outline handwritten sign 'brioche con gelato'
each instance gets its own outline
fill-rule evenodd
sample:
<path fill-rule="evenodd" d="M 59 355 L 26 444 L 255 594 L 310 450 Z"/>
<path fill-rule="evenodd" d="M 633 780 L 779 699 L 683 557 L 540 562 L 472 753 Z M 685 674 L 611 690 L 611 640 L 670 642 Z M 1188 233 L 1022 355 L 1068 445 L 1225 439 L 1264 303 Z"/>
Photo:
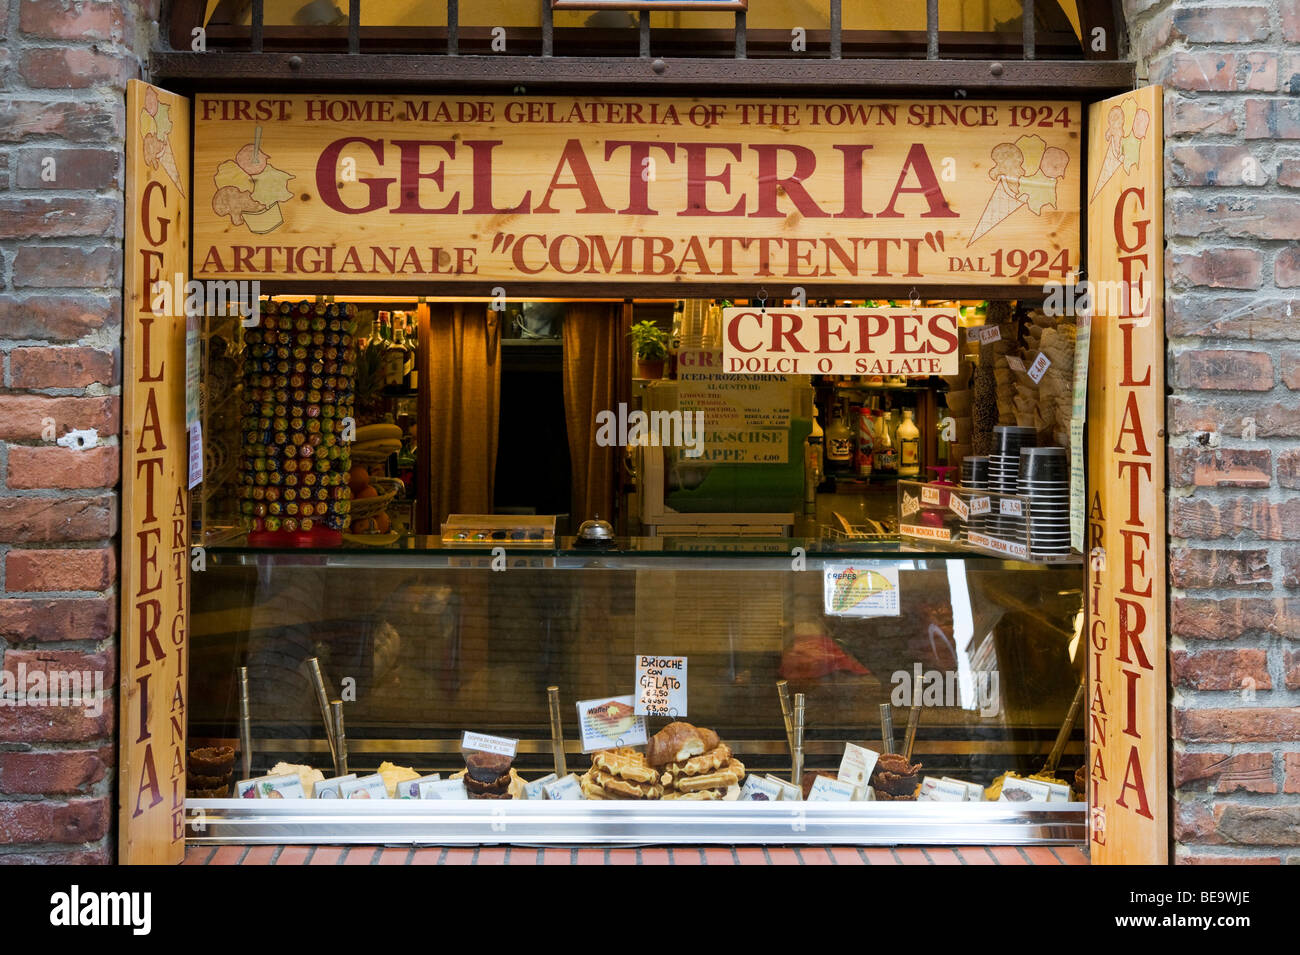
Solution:
<path fill-rule="evenodd" d="M 687 715 L 687 657 L 638 655 L 636 659 L 636 694 L 635 711 L 637 715 L 670 717 L 678 719 Z"/>

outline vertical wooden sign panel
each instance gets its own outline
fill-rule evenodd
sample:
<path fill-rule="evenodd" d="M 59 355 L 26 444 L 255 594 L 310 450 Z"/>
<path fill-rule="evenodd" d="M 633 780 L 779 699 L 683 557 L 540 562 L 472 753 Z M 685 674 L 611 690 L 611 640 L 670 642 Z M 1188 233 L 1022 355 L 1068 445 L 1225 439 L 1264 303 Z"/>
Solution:
<path fill-rule="evenodd" d="M 123 306 L 125 330 L 123 392 L 120 661 L 119 858 L 120 863 L 177 864 L 183 859 L 187 706 L 189 526 L 187 476 L 185 315 L 174 314 L 189 272 L 190 109 L 188 100 L 134 80 L 127 90 L 125 245 Z M 157 300 L 158 291 L 172 289 L 165 303 Z"/>
<path fill-rule="evenodd" d="M 1088 272 L 1093 304 L 1088 411 L 1089 482 L 1087 504 L 1089 683 L 1090 842 L 1094 863 L 1159 864 L 1167 863 L 1167 780 L 1164 377 L 1162 151 L 1161 88 L 1148 87 L 1091 105 L 1086 189 L 1088 198 Z"/>

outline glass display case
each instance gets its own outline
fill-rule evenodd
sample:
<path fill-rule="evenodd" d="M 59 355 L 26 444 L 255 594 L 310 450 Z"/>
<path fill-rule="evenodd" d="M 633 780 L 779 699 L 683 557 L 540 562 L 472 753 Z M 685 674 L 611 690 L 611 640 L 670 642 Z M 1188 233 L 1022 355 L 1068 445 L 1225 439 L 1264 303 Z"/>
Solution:
<path fill-rule="evenodd" d="M 620 538 L 597 552 L 564 537 L 544 548 L 406 536 L 396 546 L 274 550 L 232 541 L 206 549 L 206 569 L 194 575 L 188 718 L 191 747 L 227 746 L 238 751 L 233 777 L 289 772 L 399 773 L 401 779 L 449 778 L 465 769 L 464 733 L 482 733 L 517 741 L 511 771 L 522 785 L 553 773 L 591 780 L 593 761 L 580 739 L 577 703 L 637 696 L 638 657 L 686 657 L 676 719 L 715 732 L 742 769 L 709 799 L 605 798 L 587 788 L 572 798 L 330 800 L 314 798 L 236 800 L 219 791 L 190 801 L 194 842 L 585 843 L 1083 843 L 1084 797 L 1071 784 L 1085 760 L 1082 728 L 1074 728 L 1072 705 L 1083 677 L 1081 567 L 1077 562 L 1029 563 L 903 544 L 787 538 Z M 877 754 L 910 752 L 910 770 L 887 786 L 876 772 L 842 798 L 815 777 L 842 777 L 858 748 Z M 323 673 L 324 696 L 341 701 L 346 766 L 338 763 L 311 671 Z M 1001 785 L 1007 778 L 1055 780 L 1052 789 Z M 671 718 L 647 716 L 645 732 L 654 737 Z"/>

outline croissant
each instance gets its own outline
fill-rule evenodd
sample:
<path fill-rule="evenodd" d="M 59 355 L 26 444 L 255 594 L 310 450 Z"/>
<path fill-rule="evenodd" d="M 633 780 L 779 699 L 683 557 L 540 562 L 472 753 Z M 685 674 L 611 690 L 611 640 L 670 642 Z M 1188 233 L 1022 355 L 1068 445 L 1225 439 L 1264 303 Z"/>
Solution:
<path fill-rule="evenodd" d="M 715 732 L 709 729 L 701 729 L 685 722 L 678 721 L 670 723 L 652 737 L 647 744 L 646 753 L 647 763 L 658 768 L 674 762 L 680 762 L 713 750 L 719 745 L 720 739 Z"/>

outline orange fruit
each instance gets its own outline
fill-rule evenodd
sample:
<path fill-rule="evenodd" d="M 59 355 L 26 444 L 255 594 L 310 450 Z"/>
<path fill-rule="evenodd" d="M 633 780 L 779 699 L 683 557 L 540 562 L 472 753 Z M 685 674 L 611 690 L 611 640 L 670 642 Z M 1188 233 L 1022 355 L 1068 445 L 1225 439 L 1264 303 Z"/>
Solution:
<path fill-rule="evenodd" d="M 357 464 L 352 466 L 348 474 L 348 484 L 355 493 L 358 488 L 363 488 L 369 486 L 370 482 L 370 476 L 368 471 L 364 465 Z"/>
<path fill-rule="evenodd" d="M 374 520 L 377 526 L 377 532 L 381 534 L 387 534 L 391 529 L 391 522 L 389 517 L 386 512 L 381 512 L 375 516 Z"/>
<path fill-rule="evenodd" d="M 354 498 L 360 499 L 373 498 L 378 496 L 378 492 L 377 489 L 371 486 L 364 486 L 359 489 L 360 490 L 354 489 Z"/>

